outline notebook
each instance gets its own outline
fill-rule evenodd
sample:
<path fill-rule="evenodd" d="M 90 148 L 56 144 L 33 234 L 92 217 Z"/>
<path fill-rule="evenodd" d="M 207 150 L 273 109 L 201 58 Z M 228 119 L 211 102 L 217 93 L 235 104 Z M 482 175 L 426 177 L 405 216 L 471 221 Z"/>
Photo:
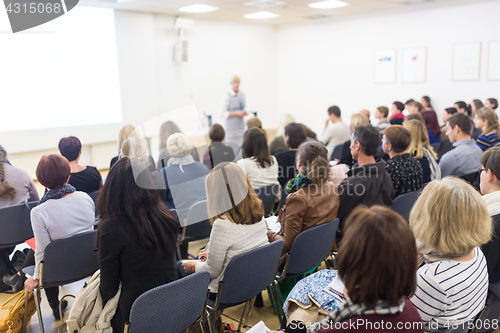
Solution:
<path fill-rule="evenodd" d="M 344 285 L 338 274 L 336 276 L 323 290 L 336 298 L 342 301 L 346 301 L 346 298 L 343 292 L 344 290 Z"/>

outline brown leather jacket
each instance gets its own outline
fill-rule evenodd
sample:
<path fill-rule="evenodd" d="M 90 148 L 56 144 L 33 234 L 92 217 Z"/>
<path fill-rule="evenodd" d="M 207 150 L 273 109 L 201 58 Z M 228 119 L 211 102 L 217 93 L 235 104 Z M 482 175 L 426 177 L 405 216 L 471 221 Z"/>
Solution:
<path fill-rule="evenodd" d="M 280 239 L 284 239 L 284 245 L 282 253 L 282 263 L 285 255 L 290 252 L 293 243 L 298 234 L 305 230 L 318 225 L 332 221 L 336 218 L 339 207 L 339 198 L 336 185 L 330 182 L 319 188 L 314 185 L 305 186 L 287 196 L 285 204 L 280 211 L 278 216 L 278 220 L 281 224 L 281 228 L 280 235 L 268 230 L 268 238 L 270 242 Z"/>

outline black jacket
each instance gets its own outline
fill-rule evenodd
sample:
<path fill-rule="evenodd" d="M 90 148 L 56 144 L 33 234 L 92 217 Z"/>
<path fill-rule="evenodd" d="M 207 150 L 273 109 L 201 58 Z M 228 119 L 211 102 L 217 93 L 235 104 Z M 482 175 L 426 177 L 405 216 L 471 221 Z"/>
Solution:
<path fill-rule="evenodd" d="M 486 259 L 489 277 L 489 282 L 494 284 L 500 281 L 500 214 L 493 216 L 492 217 L 494 229 L 492 239 L 481 247 Z"/>

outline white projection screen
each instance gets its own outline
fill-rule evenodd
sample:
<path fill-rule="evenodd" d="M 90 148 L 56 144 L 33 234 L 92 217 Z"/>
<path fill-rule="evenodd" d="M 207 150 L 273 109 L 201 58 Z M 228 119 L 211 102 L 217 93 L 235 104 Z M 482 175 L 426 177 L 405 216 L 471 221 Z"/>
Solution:
<path fill-rule="evenodd" d="M 85 141 L 101 142 L 107 140 L 105 128 L 113 129 L 112 138 L 115 139 L 122 116 L 114 15 L 113 9 L 79 6 L 60 17 L 42 25 L 26 31 L 14 34 L 10 30 L 8 19 L 5 11 L 0 10 L 0 144 L 6 145 L 11 152 L 29 151 L 57 146 L 58 139 L 65 134 L 78 135 Z M 112 126 L 101 126 L 104 124 L 115 124 Z"/>

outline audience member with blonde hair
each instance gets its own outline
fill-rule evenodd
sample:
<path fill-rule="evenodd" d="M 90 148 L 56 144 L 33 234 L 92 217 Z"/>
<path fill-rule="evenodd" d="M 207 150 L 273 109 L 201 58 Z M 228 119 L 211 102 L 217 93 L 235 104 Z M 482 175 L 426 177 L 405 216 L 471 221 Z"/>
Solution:
<path fill-rule="evenodd" d="M 319 142 L 304 142 L 298 148 L 296 161 L 297 175 L 287 183 L 286 188 L 287 197 L 285 204 L 279 213 L 278 217 L 281 227 L 279 235 L 269 230 L 268 235 L 270 243 L 279 239 L 284 239 L 284 246 L 282 252 L 282 259 L 291 250 L 293 242 L 299 233 L 312 227 L 332 221 L 337 217 L 337 213 L 339 206 L 339 198 L 336 185 L 330 182 L 330 167 L 328 161 L 328 154 L 327 150 L 323 144 Z"/>
<path fill-rule="evenodd" d="M 111 162 L 110 163 L 110 168 L 118 161 L 122 146 L 124 141 L 133 135 L 135 128 L 134 126 L 129 124 L 122 127 L 119 133 L 118 142 L 118 155 L 112 158 Z"/>
<path fill-rule="evenodd" d="M 340 160 L 337 164 L 346 164 L 349 169 L 353 166 L 354 162 L 351 154 L 350 147 L 351 143 L 350 139 L 343 143 L 342 154 Z M 352 133 L 358 126 L 369 124 L 369 119 L 362 114 L 352 114 L 350 122 L 350 129 Z"/>
<path fill-rule="evenodd" d="M 406 152 L 417 159 L 421 164 L 423 171 L 423 183 L 426 184 L 433 180 L 441 178 L 441 173 L 437 161 L 437 155 L 429 142 L 428 137 L 427 130 L 423 122 L 416 120 L 405 121 L 404 126 L 409 132 L 411 136 L 411 140 Z"/>
<path fill-rule="evenodd" d="M 274 155 L 276 152 L 283 151 L 288 151 L 288 147 L 285 143 L 284 141 L 285 127 L 289 125 L 290 124 L 295 122 L 295 117 L 289 114 L 285 113 L 281 117 L 276 136 L 271 142 L 269 146 L 270 154 Z"/>
<path fill-rule="evenodd" d="M 478 137 L 476 141 L 478 146 L 484 151 L 500 143 L 500 139 L 499 135 L 500 131 L 500 126 L 497 114 L 492 109 L 484 107 L 476 111 L 475 115 L 474 120 L 475 127 L 481 129 L 482 133 Z"/>
<path fill-rule="evenodd" d="M 485 201 L 472 186 L 457 178 L 445 178 L 440 181 L 436 180 L 427 185 L 413 207 L 410 216 L 410 226 L 416 238 L 420 262 L 424 263 L 417 271 L 417 290 L 411 300 L 421 315 L 427 332 L 441 332 L 449 325 L 466 325 L 483 309 L 488 291 L 488 272 L 485 257 L 479 247 L 490 240 L 492 232 L 492 224 Z"/>
<path fill-rule="evenodd" d="M 169 137 L 174 134 L 179 133 L 183 133 L 176 123 L 172 121 L 167 121 L 161 124 L 159 137 L 160 141 L 159 146 L 159 151 L 160 149 L 157 165 L 157 169 L 160 170 L 168 164 L 168 160 L 170 159 L 170 155 L 166 148 L 167 142 Z M 196 148 L 193 145 L 190 152 L 193 157 L 195 161 L 200 161 L 199 156 Z"/>
<path fill-rule="evenodd" d="M 388 154 L 390 158 L 386 163 L 385 168 L 391 177 L 395 192 L 395 196 L 419 190 L 423 187 L 423 170 L 421 165 L 414 157 L 407 153 L 407 149 L 411 141 L 411 136 L 409 131 L 400 125 L 393 125 L 385 129 L 382 141 L 383 151 Z"/>
<path fill-rule="evenodd" d="M 125 157 L 129 157 L 137 159 L 143 163 L 147 163 L 149 155 L 148 148 L 146 142 L 142 139 L 135 137 L 130 137 L 125 140 L 122 145 L 120 152 L 120 158 Z"/>

